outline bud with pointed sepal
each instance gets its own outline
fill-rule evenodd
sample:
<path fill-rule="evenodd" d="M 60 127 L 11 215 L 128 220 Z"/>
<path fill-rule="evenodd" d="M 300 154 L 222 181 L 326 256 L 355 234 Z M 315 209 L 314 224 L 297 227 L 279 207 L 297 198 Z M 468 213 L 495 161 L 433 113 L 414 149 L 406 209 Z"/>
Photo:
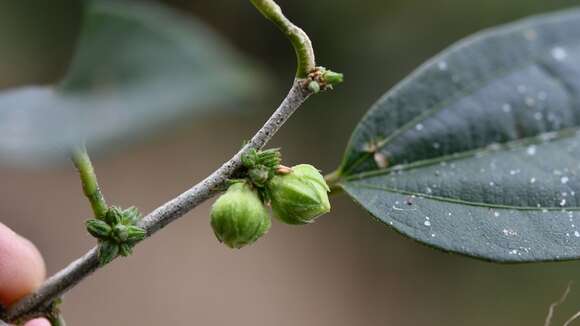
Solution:
<path fill-rule="evenodd" d="M 316 218 L 330 211 L 330 205 L 328 197 L 328 193 L 330 190 L 323 177 L 317 169 L 311 165 L 306 164 L 303 164 L 292 167 L 292 172 L 286 174 L 274 176 L 267 184 L 267 190 L 275 216 L 285 223 L 295 225 L 311 223 Z"/>
<path fill-rule="evenodd" d="M 138 242 L 146 238 L 147 233 L 146 232 L 143 228 L 137 226 L 131 225 L 127 227 L 127 241 L 133 243 Z"/>
<path fill-rule="evenodd" d="M 114 207 L 110 207 L 105 215 L 104 220 L 106 223 L 112 226 L 116 225 L 122 222 L 123 216 L 123 212 L 120 208 L 113 206 Z"/>
<path fill-rule="evenodd" d="M 241 248 L 254 242 L 269 230 L 271 223 L 268 211 L 260 199 L 256 191 L 246 182 L 232 184 L 229 188 L 214 204 L 211 211 L 211 224 L 217 239 L 231 248 Z"/>
<path fill-rule="evenodd" d="M 101 220 L 95 219 L 91 219 L 85 222 L 86 226 L 88 232 L 94 237 L 98 239 L 105 239 L 109 237 L 111 233 L 112 229 L 107 223 Z"/>

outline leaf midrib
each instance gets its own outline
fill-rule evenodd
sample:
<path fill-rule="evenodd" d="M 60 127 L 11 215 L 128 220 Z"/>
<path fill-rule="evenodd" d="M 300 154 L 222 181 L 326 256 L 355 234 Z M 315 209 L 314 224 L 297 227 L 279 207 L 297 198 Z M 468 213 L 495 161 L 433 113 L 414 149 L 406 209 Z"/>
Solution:
<path fill-rule="evenodd" d="M 454 198 L 431 195 L 423 193 L 397 189 L 388 187 L 361 183 L 349 183 L 350 187 L 362 189 L 380 190 L 388 192 L 429 199 L 449 203 L 488 208 L 493 209 L 513 210 L 522 211 L 533 211 L 537 212 L 548 211 L 580 211 L 580 206 L 553 207 L 540 207 L 540 208 L 533 206 L 519 206 L 496 204 L 491 204 L 482 202 L 468 201 Z"/>
<path fill-rule="evenodd" d="M 461 160 L 485 153 L 495 153 L 503 151 L 519 149 L 531 145 L 539 145 L 574 137 L 580 130 L 580 126 L 563 129 L 555 132 L 548 132 L 539 134 L 531 137 L 521 138 L 510 142 L 498 143 L 493 143 L 483 148 L 479 148 L 472 150 L 462 152 L 458 152 L 442 156 L 416 161 L 410 163 L 397 165 L 389 168 L 376 170 L 354 174 L 341 179 L 341 181 L 354 181 L 377 176 L 385 175 L 395 171 L 408 171 L 445 162 L 449 162 Z M 553 135 L 547 139 L 543 138 L 546 135 Z M 494 148 L 494 145 L 501 146 L 500 148 Z"/>
<path fill-rule="evenodd" d="M 387 175 L 392 172 L 401 171 L 409 171 L 438 164 L 467 159 L 486 153 L 493 153 L 516 150 L 532 145 L 539 145 L 557 141 L 574 137 L 580 132 L 580 126 L 559 130 L 552 137 L 547 140 L 541 137 L 550 133 L 545 133 L 534 136 L 500 144 L 502 147 L 498 149 L 487 147 L 453 154 L 425 160 L 417 161 L 407 164 L 395 166 L 391 168 L 360 173 L 343 179 L 339 184 L 344 188 L 344 183 L 347 183 L 354 187 L 381 190 L 408 195 L 413 195 L 436 200 L 466 205 L 502 209 L 537 211 L 547 210 L 551 211 L 558 210 L 580 210 L 580 206 L 552 207 L 517 206 L 485 203 L 432 195 L 421 192 L 416 192 L 387 187 L 385 187 L 357 182 L 370 178 Z"/>

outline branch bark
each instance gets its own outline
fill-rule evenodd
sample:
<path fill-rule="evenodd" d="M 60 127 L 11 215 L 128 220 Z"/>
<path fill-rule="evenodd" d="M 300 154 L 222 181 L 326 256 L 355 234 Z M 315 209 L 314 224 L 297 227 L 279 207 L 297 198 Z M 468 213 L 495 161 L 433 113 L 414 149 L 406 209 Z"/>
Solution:
<path fill-rule="evenodd" d="M 223 189 L 225 182 L 242 166 L 241 161 L 242 155 L 251 148 L 260 149 L 267 143 L 288 119 L 312 93 L 305 86 L 305 80 L 296 79 L 287 96 L 273 114 L 253 137 L 250 142 L 230 159 L 208 177 L 191 188 L 158 208 L 143 218 L 139 225 L 146 230 L 149 237 L 173 221 L 184 215 L 191 210 Z M 23 298 L 8 309 L 4 317 L 7 321 L 12 322 L 33 317 L 50 305 L 52 301 L 59 297 L 91 274 L 99 268 L 98 251 L 96 246 L 87 253 L 56 274 L 51 277 L 35 292 Z"/>

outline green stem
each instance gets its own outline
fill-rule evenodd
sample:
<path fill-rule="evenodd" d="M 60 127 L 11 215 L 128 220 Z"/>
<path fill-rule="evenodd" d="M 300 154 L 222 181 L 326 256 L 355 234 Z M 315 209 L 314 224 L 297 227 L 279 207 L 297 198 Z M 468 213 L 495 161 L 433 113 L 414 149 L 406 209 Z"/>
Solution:
<path fill-rule="evenodd" d="M 74 150 L 72 154 L 72 160 L 80 175 L 83 191 L 90 203 L 93 211 L 96 218 L 103 218 L 107 212 L 108 207 L 99 187 L 94 169 L 89 156 L 84 145 Z"/>
<path fill-rule="evenodd" d="M 341 180 L 341 175 L 339 170 L 337 170 L 329 174 L 324 177 L 330 189 L 330 195 L 336 195 L 340 194 L 344 191 L 340 185 L 339 183 Z"/>
<path fill-rule="evenodd" d="M 300 28 L 295 25 L 288 19 L 284 15 L 278 4 L 272 0 L 250 0 L 253 5 L 268 19 L 274 23 L 289 39 L 295 49 L 298 64 L 296 76 L 298 78 L 306 78 L 310 72 L 314 70 L 316 66 L 314 53 L 311 41 L 305 32 Z"/>

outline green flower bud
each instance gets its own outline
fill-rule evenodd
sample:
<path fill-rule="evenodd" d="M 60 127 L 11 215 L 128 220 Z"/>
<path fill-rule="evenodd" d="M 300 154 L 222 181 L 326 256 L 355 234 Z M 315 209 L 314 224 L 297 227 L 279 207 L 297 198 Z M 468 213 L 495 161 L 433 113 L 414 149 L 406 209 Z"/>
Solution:
<path fill-rule="evenodd" d="M 88 232 L 94 237 L 100 239 L 106 239 L 110 235 L 112 230 L 110 226 L 105 222 L 101 220 L 95 219 L 91 219 L 87 221 L 86 222 L 86 227 Z"/>
<path fill-rule="evenodd" d="M 107 264 L 117 257 L 119 253 L 119 245 L 113 242 L 109 241 L 104 241 L 100 243 L 98 254 L 99 262 L 100 266 L 103 266 Z"/>
<path fill-rule="evenodd" d="M 308 85 L 308 89 L 315 94 L 320 92 L 320 85 L 319 83 L 315 81 L 311 81 Z"/>
<path fill-rule="evenodd" d="M 112 226 L 121 223 L 121 222 L 123 218 L 123 213 L 121 209 L 117 207 L 111 207 L 107 212 L 105 215 L 104 219 L 106 223 Z"/>
<path fill-rule="evenodd" d="M 128 227 L 122 224 L 118 224 L 113 227 L 113 238 L 120 243 L 126 242 L 128 238 L 129 234 L 128 233 Z"/>
<path fill-rule="evenodd" d="M 137 226 L 131 225 L 132 226 L 127 226 L 127 241 L 132 242 L 137 242 L 142 240 L 145 239 L 146 235 L 146 231 L 143 229 Z"/>
<path fill-rule="evenodd" d="M 258 195 L 248 183 L 237 183 L 230 186 L 226 193 L 221 196 L 214 204 L 211 211 L 211 224 L 215 234 L 219 241 L 224 243 L 231 248 L 239 248 L 252 243 L 267 232 L 271 224 L 267 209 L 263 204 Z"/>
<path fill-rule="evenodd" d="M 288 174 L 274 176 L 268 183 L 267 188 L 272 207 L 276 217 L 285 223 L 294 225 L 311 223 L 317 217 L 330 211 L 330 205 L 327 194 L 330 190 L 323 177 L 317 169 L 311 165 L 305 164 L 301 164 L 292 168 L 292 172 Z"/>

